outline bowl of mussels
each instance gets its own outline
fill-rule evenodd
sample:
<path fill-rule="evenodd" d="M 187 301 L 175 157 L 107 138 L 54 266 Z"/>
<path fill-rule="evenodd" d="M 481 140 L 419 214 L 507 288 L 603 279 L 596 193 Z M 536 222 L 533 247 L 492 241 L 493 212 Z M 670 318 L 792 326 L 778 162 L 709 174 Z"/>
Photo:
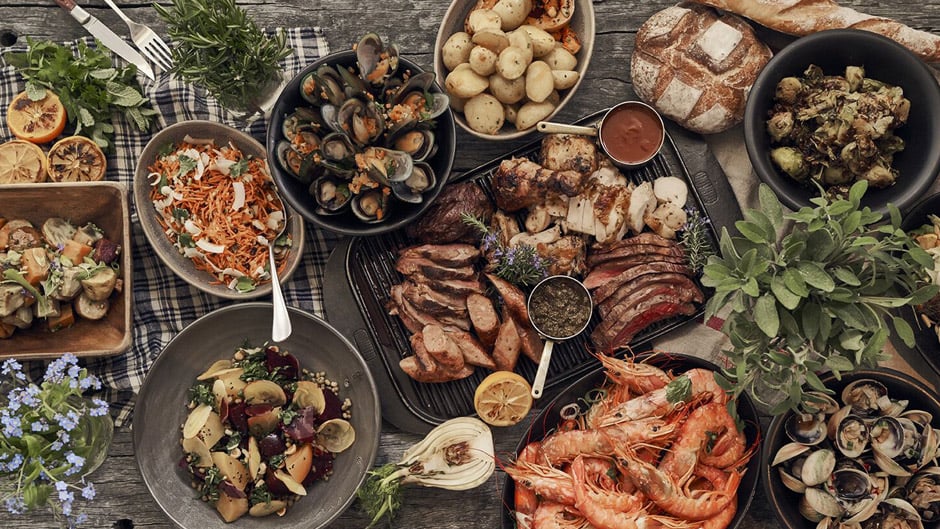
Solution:
<path fill-rule="evenodd" d="M 380 234 L 400 228 L 421 215 L 439 194 L 451 170 L 455 153 L 455 124 L 447 96 L 436 82 L 434 75 L 401 56 L 396 45 L 384 42 L 378 35 L 370 33 L 360 39 L 354 49 L 330 54 L 307 66 L 286 85 L 272 111 L 266 141 L 273 176 L 285 200 L 306 219 L 326 229 L 346 235 L 363 236 Z"/>
<path fill-rule="evenodd" d="M 940 527 L 940 469 L 937 465 L 940 419 L 940 402 L 934 391 L 908 375 L 891 369 L 879 368 L 843 373 L 838 381 L 831 373 L 820 378 L 831 394 L 811 391 L 800 413 L 788 412 L 775 418 L 769 427 L 763 449 L 763 481 L 768 498 L 782 526 L 788 529 L 804 529 L 846 527 L 873 528 L 902 527 L 934 529 Z"/>

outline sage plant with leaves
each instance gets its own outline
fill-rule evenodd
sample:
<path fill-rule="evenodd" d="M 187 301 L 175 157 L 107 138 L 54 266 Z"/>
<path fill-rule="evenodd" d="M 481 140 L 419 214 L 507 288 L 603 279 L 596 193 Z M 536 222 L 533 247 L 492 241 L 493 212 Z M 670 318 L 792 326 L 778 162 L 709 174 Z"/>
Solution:
<path fill-rule="evenodd" d="M 890 218 L 884 223 L 883 215 L 860 205 L 868 184 L 862 180 L 852 186 L 846 198 L 829 199 L 825 195 L 812 199 L 813 205 L 787 215 L 770 188 L 762 184 L 759 191 L 760 209 L 749 209 L 735 225 L 741 235 L 733 237 L 723 228 L 719 241 L 720 255 L 712 256 L 704 268 L 702 283 L 716 290 L 706 306 L 706 319 L 729 308 L 722 331 L 730 337 L 731 348 L 726 353 L 732 365 L 724 370 L 721 383 L 736 396 L 746 391 L 774 415 L 796 409 L 814 397 L 803 392 L 804 384 L 817 391 L 827 391 L 816 374 L 827 370 L 837 374 L 863 367 L 874 367 L 885 357 L 883 350 L 893 330 L 907 345 L 913 345 L 913 331 L 906 321 L 892 312 L 898 307 L 922 303 L 936 295 L 939 287 L 927 284 L 925 270 L 934 269 L 933 259 L 900 227 L 901 215 L 893 205 L 889 205 Z M 777 229 L 786 220 L 795 221 L 793 230 L 778 240 Z"/>

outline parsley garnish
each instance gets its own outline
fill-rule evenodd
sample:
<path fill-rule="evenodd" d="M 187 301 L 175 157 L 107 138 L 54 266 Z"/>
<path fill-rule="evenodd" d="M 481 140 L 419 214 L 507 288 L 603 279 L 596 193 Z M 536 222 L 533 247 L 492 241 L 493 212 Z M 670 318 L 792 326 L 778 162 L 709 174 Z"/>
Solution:
<path fill-rule="evenodd" d="M 234 164 L 230 166 L 229 170 L 231 176 L 236 177 L 240 176 L 246 172 L 248 168 L 248 160 L 244 158 Z"/>
<path fill-rule="evenodd" d="M 114 132 L 111 122 L 114 113 L 122 113 L 125 119 L 142 132 L 149 130 L 153 116 L 158 113 L 149 106 L 149 101 L 141 95 L 136 79 L 137 68 L 132 65 L 117 67 L 112 64 L 110 56 L 103 45 L 96 41 L 96 48 L 91 48 L 79 40 L 76 57 L 68 47 L 49 41 L 35 41 L 27 37 L 28 50 L 24 52 L 8 52 L 3 55 L 7 63 L 13 65 L 26 81 L 26 90 L 32 100 L 43 98 L 47 89 L 57 94 L 66 110 L 69 122 L 74 126 L 74 134 L 89 137 L 103 148 L 109 149 Z"/>
<path fill-rule="evenodd" d="M 189 393 L 190 401 L 196 403 L 197 405 L 204 404 L 214 407 L 216 399 L 211 387 L 205 383 L 200 383 L 190 388 Z"/>
<path fill-rule="evenodd" d="M 184 176 L 197 167 L 198 163 L 196 159 L 182 155 L 178 155 L 179 167 L 179 171 L 178 176 Z"/>

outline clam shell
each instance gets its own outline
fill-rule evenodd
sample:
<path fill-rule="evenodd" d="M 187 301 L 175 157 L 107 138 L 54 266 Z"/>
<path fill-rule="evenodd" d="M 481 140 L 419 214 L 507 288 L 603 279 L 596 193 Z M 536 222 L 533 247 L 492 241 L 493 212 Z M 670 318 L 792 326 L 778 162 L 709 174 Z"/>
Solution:
<path fill-rule="evenodd" d="M 845 511 L 836 498 L 827 492 L 817 488 L 807 488 L 804 494 L 804 500 L 810 509 L 823 516 L 828 516 L 836 518 L 841 517 Z M 801 514 L 804 509 L 801 508 Z"/>
<path fill-rule="evenodd" d="M 355 440 L 355 431 L 351 423 L 343 419 L 331 419 L 321 424 L 317 431 L 317 442 L 326 449 L 331 452 L 336 453 L 342 452 L 351 446 Z"/>
<path fill-rule="evenodd" d="M 805 453 L 810 450 L 809 446 L 793 442 L 784 445 L 779 449 L 771 463 L 771 466 L 775 466 L 785 461 L 791 460 L 793 458 Z"/>
<path fill-rule="evenodd" d="M 812 452 L 808 455 L 806 460 L 803 464 L 801 474 L 801 478 L 805 484 L 811 487 L 821 484 L 827 481 L 835 468 L 836 460 L 834 451 L 830 449 L 820 449 Z"/>

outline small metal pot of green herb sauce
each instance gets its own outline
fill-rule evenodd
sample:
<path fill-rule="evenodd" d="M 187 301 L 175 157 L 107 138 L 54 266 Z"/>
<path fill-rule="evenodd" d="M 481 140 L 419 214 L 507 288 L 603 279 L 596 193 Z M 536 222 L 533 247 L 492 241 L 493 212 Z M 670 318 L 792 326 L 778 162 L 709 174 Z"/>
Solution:
<path fill-rule="evenodd" d="M 528 298 L 527 307 L 530 321 L 537 332 L 545 338 L 545 343 L 532 388 L 532 398 L 541 398 L 554 344 L 573 338 L 582 332 L 590 322 L 593 311 L 593 301 L 588 290 L 581 281 L 566 275 L 555 275 L 540 281 L 533 289 Z"/>

